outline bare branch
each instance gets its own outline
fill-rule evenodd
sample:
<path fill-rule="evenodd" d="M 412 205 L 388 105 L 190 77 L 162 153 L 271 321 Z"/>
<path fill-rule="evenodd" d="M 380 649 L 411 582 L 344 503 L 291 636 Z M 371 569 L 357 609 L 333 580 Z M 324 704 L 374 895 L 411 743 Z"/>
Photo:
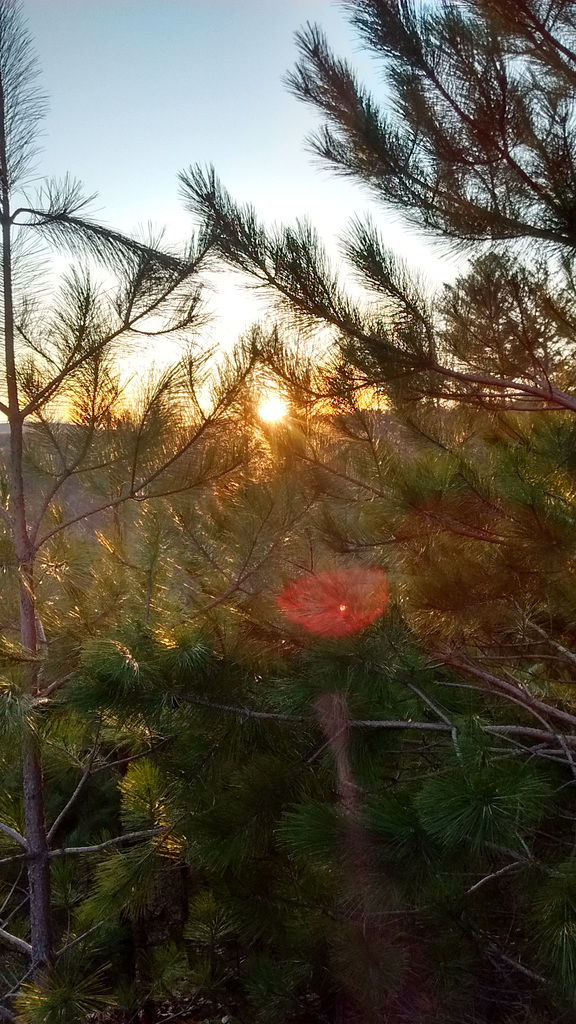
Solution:
<path fill-rule="evenodd" d="M 63 954 L 80 943 L 91 934 L 101 928 L 104 922 L 99 922 L 69 942 L 66 943 L 56 954 L 56 958 L 58 958 Z"/>
<path fill-rule="evenodd" d="M 527 625 L 540 635 L 544 641 L 561 655 L 568 662 L 573 666 L 576 666 L 576 656 L 575 654 L 548 635 L 544 629 L 530 619 L 525 619 Z"/>
<path fill-rule="evenodd" d="M 27 891 L 23 898 L 10 912 L 7 916 L 3 918 L 2 925 L 4 926 L 8 925 L 11 920 L 18 914 L 25 905 L 29 903 L 29 895 Z M 24 866 L 23 864 L 20 873 L 21 873 Z M 22 890 L 19 886 L 19 891 L 22 892 Z M 11 891 L 13 892 L 13 888 Z"/>
<path fill-rule="evenodd" d="M 26 972 L 13 986 L 8 992 L 6 992 L 2 998 L 6 1000 L 17 994 L 21 990 L 22 986 L 35 971 L 37 967 L 33 964 Z M 4 1008 L 0 1006 L 0 1013 L 4 1012 Z M 9 1019 L 16 1019 L 14 1016 L 6 1018 Z"/>
<path fill-rule="evenodd" d="M 98 730 L 97 736 L 89 756 L 87 765 L 75 789 L 64 807 L 58 815 L 47 833 L 47 843 L 51 843 L 61 824 L 68 814 L 76 804 L 82 792 L 91 773 L 92 767 L 99 745 L 99 740 L 100 730 Z"/>
<path fill-rule="evenodd" d="M 96 845 L 83 847 L 69 847 L 51 851 L 48 856 L 51 858 L 70 855 L 75 855 L 98 852 L 102 850 L 113 846 L 122 845 L 136 841 L 149 839 L 167 833 L 170 829 L 169 825 L 164 827 L 125 834 Z"/>
<path fill-rule="evenodd" d="M 168 738 L 166 737 L 151 745 L 145 750 L 133 755 L 113 761 L 105 761 L 94 768 L 92 774 L 94 774 L 111 769 L 115 769 L 122 766 L 144 757 L 148 757 L 168 742 Z"/>
<path fill-rule="evenodd" d="M 450 727 L 451 735 L 454 748 L 458 760 L 462 759 L 461 749 L 459 744 L 457 727 L 453 724 L 445 713 L 425 694 L 417 687 L 413 684 L 406 682 L 405 685 L 421 699 L 424 703 L 433 713 L 437 715 L 440 720 Z"/>
<path fill-rule="evenodd" d="M 353 727 L 378 729 L 377 728 L 389 729 L 429 731 L 437 732 L 452 733 L 452 727 L 444 723 L 439 723 L 421 722 L 409 720 L 351 720 L 349 724 Z"/>
<path fill-rule="evenodd" d="M 444 712 L 417 687 L 413 684 L 406 682 L 405 685 L 421 699 L 426 706 L 436 714 L 438 718 L 452 729 L 453 728 L 453 724 Z"/>
<path fill-rule="evenodd" d="M 27 942 L 18 937 L 15 936 L 1 928 L 0 929 L 0 940 L 4 941 L 19 952 L 29 957 L 32 955 L 32 946 Z"/>
<path fill-rule="evenodd" d="M 546 984 L 547 980 L 543 976 L 539 975 L 523 965 L 519 962 L 509 957 L 494 945 L 488 946 L 488 953 L 491 957 L 495 957 L 539 984 Z"/>
<path fill-rule="evenodd" d="M 202 699 L 186 696 L 181 698 L 185 702 L 215 711 L 235 714 L 241 719 L 254 719 L 293 722 L 313 722 L 307 716 L 262 712 L 240 705 L 226 705 Z M 357 720 L 351 719 L 349 723 L 350 727 L 365 728 L 453 733 L 453 725 L 449 722 L 426 722 L 407 720 Z M 546 743 L 559 741 L 558 733 L 552 729 L 539 729 L 517 725 L 481 725 L 483 731 L 491 735 L 506 737 L 516 735 Z M 564 741 L 570 746 L 576 748 L 576 733 L 563 736 Z M 532 753 L 532 748 L 526 748 L 526 753 Z"/>
<path fill-rule="evenodd" d="M 76 673 L 71 672 L 52 683 L 40 692 L 38 700 L 40 702 L 59 689 L 67 683 Z"/>
<path fill-rule="evenodd" d="M 181 698 L 186 702 L 212 710 L 232 713 L 242 718 L 289 721 L 296 722 L 308 721 L 305 716 L 299 716 L 277 713 L 260 712 L 243 706 L 233 705 L 227 705 L 216 703 L 198 698 L 186 697 Z"/>
<path fill-rule="evenodd" d="M 525 860 L 518 860 L 484 877 L 468 889 L 465 894 L 469 895 L 475 892 L 491 880 L 501 877 L 524 866 L 529 862 Z"/>
<path fill-rule="evenodd" d="M 526 690 L 482 669 L 469 661 L 463 656 L 458 656 L 449 651 L 442 651 L 438 650 L 430 653 L 441 663 L 456 669 L 466 674 L 471 675 L 484 681 L 488 687 L 506 697 L 513 702 L 523 707 L 527 712 L 543 714 L 568 724 L 572 727 L 576 726 L 576 716 L 537 699 Z"/>
<path fill-rule="evenodd" d="M 9 826 L 0 821 L 0 831 L 7 835 L 20 845 L 23 849 L 28 850 L 28 845 L 25 838 L 20 833 L 13 829 Z"/>

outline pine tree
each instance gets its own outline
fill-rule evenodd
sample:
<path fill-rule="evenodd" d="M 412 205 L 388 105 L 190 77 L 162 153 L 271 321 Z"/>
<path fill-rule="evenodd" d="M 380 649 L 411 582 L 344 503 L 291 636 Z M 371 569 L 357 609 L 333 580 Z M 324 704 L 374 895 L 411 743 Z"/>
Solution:
<path fill-rule="evenodd" d="M 210 243 L 205 237 L 193 238 L 181 251 L 163 246 L 160 240 L 131 238 L 93 221 L 81 186 L 70 178 L 35 185 L 34 164 L 39 127 L 45 104 L 38 87 L 34 54 L 18 2 L 0 2 L 0 197 L 3 349 L 0 411 L 8 423 L 8 446 L 2 452 L 0 512 L 3 584 L 0 600 L 2 628 L 1 732 L 7 784 L 6 805 L 0 828 L 8 878 L 0 941 L 18 957 L 25 956 L 37 981 L 49 970 L 66 972 L 63 947 L 73 941 L 55 933 L 55 913 L 50 892 L 50 871 L 62 826 L 81 800 L 100 741 L 101 722 L 63 721 L 59 700 L 79 661 L 83 641 L 104 635 L 123 613 L 130 615 L 128 593 L 119 576 L 109 576 L 111 550 L 117 553 L 135 531 L 141 534 L 138 564 L 124 566 L 128 583 L 131 569 L 139 579 L 139 615 L 145 620 L 158 596 L 155 587 L 168 559 L 161 557 L 167 525 L 151 511 L 167 496 L 213 488 L 245 460 L 246 443 L 230 430 L 230 416 L 255 363 L 249 345 L 238 349 L 216 375 L 202 352 L 191 344 L 178 365 L 150 379 L 130 403 L 119 381 L 117 356 L 132 342 L 170 335 L 186 340 L 203 321 L 198 273 Z M 72 262 L 55 293 L 44 300 L 42 255 L 53 250 L 66 254 Z M 23 889 L 21 865 L 26 865 L 29 926 L 3 927 L 14 916 L 14 896 Z M 49 761 L 60 729 L 63 783 L 51 762 L 52 791 L 43 774 L 43 750 Z M 20 763 L 22 784 L 15 786 L 14 765 Z M 19 988 L 17 973 L 9 983 L 12 996 Z M 204 390 L 211 379 L 211 398 Z"/>
<path fill-rule="evenodd" d="M 478 890 L 517 870 L 508 926 L 537 888 L 535 935 L 517 934 L 514 946 L 500 945 L 500 964 L 537 982 L 542 970 L 562 1001 L 573 991 L 572 885 L 561 814 L 547 832 L 508 842 L 506 791 L 529 830 L 532 759 L 563 762 L 563 786 L 572 787 L 575 711 L 571 694 L 574 653 L 573 561 L 575 540 L 573 448 L 574 378 L 574 92 L 576 8 L 569 0 L 509 4 L 482 0 L 417 6 L 407 0 L 351 0 L 343 4 L 386 77 L 387 95 L 381 104 L 359 83 L 349 65 L 332 54 L 321 29 L 310 25 L 299 34 L 300 61 L 287 82 L 296 95 L 319 110 L 325 123 L 312 141 L 313 149 L 332 169 L 366 186 L 379 203 L 470 258 L 469 268 L 434 297 L 387 247 L 374 222 L 355 220 L 342 240 L 342 253 L 371 301 L 351 298 L 308 223 L 267 232 L 252 208 L 237 206 L 212 172 L 193 168 L 181 178 L 191 207 L 199 213 L 223 260 L 252 276 L 273 296 L 279 319 L 308 331 L 319 325 L 332 329 L 333 347 L 316 375 L 286 348 L 268 347 L 262 355 L 294 391 L 334 403 L 341 443 L 301 445 L 294 455 L 315 468 L 327 495 L 324 533 L 333 550 L 388 569 L 408 623 L 434 664 L 456 672 L 447 685 L 479 687 L 483 704 L 458 726 L 443 697 L 422 690 L 442 729 L 464 730 L 468 737 L 448 778 L 433 779 L 398 809 L 375 817 L 398 850 L 411 813 L 429 839 L 455 854 L 461 841 L 472 841 Z M 493 957 L 500 908 L 486 905 L 486 917 L 464 914 L 468 938 L 484 946 L 485 963 Z M 484 729 L 507 729 L 515 748 L 508 757 L 483 751 L 474 716 Z M 527 773 L 513 781 L 515 759 L 526 759 Z M 550 884 L 536 880 L 532 868 L 549 876 Z M 375 399 L 387 402 L 387 412 L 378 414 Z"/>

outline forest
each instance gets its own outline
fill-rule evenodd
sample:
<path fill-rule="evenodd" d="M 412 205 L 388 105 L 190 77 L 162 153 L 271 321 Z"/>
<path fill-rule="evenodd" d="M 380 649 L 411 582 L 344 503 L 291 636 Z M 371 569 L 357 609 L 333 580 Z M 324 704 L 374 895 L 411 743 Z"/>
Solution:
<path fill-rule="evenodd" d="M 371 196 L 380 221 L 355 218 L 342 238 L 337 265 L 308 221 L 270 228 L 251 207 L 238 204 L 211 167 L 193 165 L 179 174 L 181 202 L 195 216 L 196 234 L 178 249 L 111 230 L 92 215 L 90 201 L 74 177 L 39 180 L 34 170 L 45 104 L 23 8 L 16 0 L 0 0 L 0 222 L 1 228 L 0 547 L 0 1019 L 18 1024 L 567 1024 L 576 1016 L 576 285 L 576 1 L 566 0 L 347 0 L 340 6 L 381 71 L 381 96 L 372 95 L 315 24 L 302 27 L 286 88 L 321 116 L 310 146 L 318 162 Z M 269 314 L 225 353 L 201 345 L 204 270 L 242 272 L 270 298 Z M 388 248 L 380 226 L 392 214 L 462 257 L 457 280 L 434 291 Z M 181 340 L 182 359 L 126 388 L 122 362 L 134 341 L 153 346 L 170 335 Z M 257 412 L 262 394 L 282 399 L 287 415 L 265 421 Z M 55 253 L 68 262 L 56 286 L 42 278 Z"/>

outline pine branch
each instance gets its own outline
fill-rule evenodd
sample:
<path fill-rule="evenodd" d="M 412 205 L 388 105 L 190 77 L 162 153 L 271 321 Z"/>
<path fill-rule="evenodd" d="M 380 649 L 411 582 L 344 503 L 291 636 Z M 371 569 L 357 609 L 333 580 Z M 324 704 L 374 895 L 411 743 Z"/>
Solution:
<path fill-rule="evenodd" d="M 530 40 L 536 45 L 536 52 L 538 51 L 537 42 L 538 35 L 553 50 L 557 51 L 568 61 L 568 67 L 563 63 L 564 68 L 575 73 L 576 59 L 576 53 L 568 47 L 556 36 L 549 31 L 542 19 L 536 16 L 530 6 L 523 0 L 515 0 L 515 9 L 512 13 L 506 2 L 497 4 L 500 13 L 509 18 L 511 14 L 515 24 L 518 14 L 521 14 L 532 27 L 529 36 Z"/>
<path fill-rule="evenodd" d="M 464 383 L 477 384 L 497 391 L 516 392 L 533 397 L 538 401 L 551 403 L 551 407 L 576 411 L 576 397 L 551 385 L 547 387 L 525 384 L 511 378 L 497 377 L 465 371 L 455 370 L 439 363 L 434 363 L 427 367 L 423 367 L 447 379 L 462 381 Z"/>
<path fill-rule="evenodd" d="M 87 509 L 75 516 L 59 524 L 42 537 L 35 545 L 36 552 L 50 539 L 70 526 L 87 519 L 101 512 L 110 510 L 130 501 L 141 503 L 185 493 L 201 485 L 205 486 L 233 472 L 242 465 L 242 460 L 228 466 L 223 470 L 212 475 L 208 475 L 200 481 L 142 495 L 137 493 L 146 487 L 152 477 L 139 484 L 136 493 L 126 493 L 99 506 Z M 153 475 L 155 478 L 165 471 L 168 463 Z M 69 677 L 65 677 L 58 685 L 65 683 Z M 182 457 L 182 451 L 177 458 Z M 51 684 L 56 688 L 56 684 Z"/>
<path fill-rule="evenodd" d="M 279 544 L 283 544 L 284 536 L 282 532 L 272 541 L 256 565 L 250 566 L 251 560 L 261 535 L 274 510 L 274 504 L 272 503 L 260 521 L 249 546 L 248 551 L 242 562 L 240 569 L 236 572 L 236 578 L 224 592 L 204 606 L 196 611 L 189 618 L 188 622 L 204 615 L 227 600 L 236 593 L 240 592 L 246 582 L 252 576 L 257 573 L 270 557 Z M 294 517 L 290 523 L 290 527 L 293 531 L 296 524 L 309 510 L 316 500 L 314 496 Z M 215 565 L 214 560 L 210 558 L 211 563 Z M 220 568 L 216 566 L 222 573 Z"/>
<path fill-rule="evenodd" d="M 64 366 L 38 393 L 20 412 L 23 420 L 37 412 L 51 400 L 65 380 L 69 378 L 75 371 L 93 358 L 98 356 L 116 340 L 124 335 L 137 330 L 137 324 L 156 313 L 175 291 L 181 285 L 197 270 L 197 264 L 184 266 L 178 278 L 172 282 L 156 299 L 148 304 L 145 310 L 135 314 L 128 320 L 96 342 L 76 355 L 71 356 Z M 164 333 L 168 333 L 168 326 Z"/>
<path fill-rule="evenodd" d="M 181 272 L 183 261 L 178 257 L 154 248 L 93 221 L 76 217 L 62 209 L 50 211 L 34 208 L 21 207 L 14 211 L 11 220 L 15 223 L 17 217 L 24 214 L 35 219 L 31 221 L 19 222 L 26 226 L 52 231 L 57 239 L 73 253 L 83 256 L 87 253 L 93 256 L 110 269 L 132 267 L 136 261 L 143 260 L 155 264 L 166 272 Z"/>

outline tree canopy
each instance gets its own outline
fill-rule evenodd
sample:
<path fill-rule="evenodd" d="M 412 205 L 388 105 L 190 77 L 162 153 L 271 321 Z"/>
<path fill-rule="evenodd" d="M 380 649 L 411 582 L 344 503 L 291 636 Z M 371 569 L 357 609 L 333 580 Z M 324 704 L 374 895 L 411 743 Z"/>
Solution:
<path fill-rule="evenodd" d="M 5 396 L 10 442 L 2 488 L 2 751 L 0 941 L 7 952 L 1 1015 L 28 1024 L 75 1024 L 93 1013 L 153 1024 L 163 1000 L 187 1014 L 234 1022 L 356 1022 L 510 1024 L 572 1021 L 576 975 L 576 901 L 573 790 L 576 778 L 575 635 L 575 341 L 573 259 L 575 5 L 565 0 L 412 3 L 408 0 L 348 0 L 343 6 L 384 74 L 383 99 L 372 97 L 315 26 L 303 28 L 289 88 L 323 117 L 311 146 L 321 160 L 468 260 L 456 281 L 433 294 L 387 247 L 378 221 L 352 221 L 340 248 L 362 288 L 353 298 L 309 223 L 269 229 L 230 196 L 212 169 L 191 168 L 179 177 L 185 204 L 201 218 L 197 241 L 178 253 L 110 231 L 90 220 L 76 184 L 45 185 L 34 205 L 18 192 L 41 109 L 18 5 L 0 2 L 0 220 L 3 230 Z M 198 270 L 221 262 L 249 274 L 273 299 L 274 329 L 254 328 L 217 374 L 198 348 L 126 403 L 114 373 L 118 339 L 169 330 L 188 336 L 199 315 Z M 19 238 L 24 229 L 80 258 L 53 306 L 41 307 L 16 277 Z M 271 378 L 291 405 L 287 420 L 267 427 L 254 416 L 254 392 Z M 319 326 L 331 339 L 321 352 L 306 344 Z M 96 266 L 115 276 L 117 289 L 100 289 Z M 68 404 L 65 423 L 53 412 L 55 399 Z"/>

